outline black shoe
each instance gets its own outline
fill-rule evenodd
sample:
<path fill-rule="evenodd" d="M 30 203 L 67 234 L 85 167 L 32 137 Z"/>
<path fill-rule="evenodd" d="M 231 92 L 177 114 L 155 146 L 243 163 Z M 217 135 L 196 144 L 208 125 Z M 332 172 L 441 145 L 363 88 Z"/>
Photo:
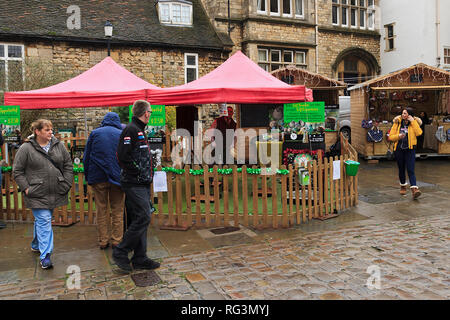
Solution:
<path fill-rule="evenodd" d="M 137 270 L 139 269 L 143 269 L 150 270 L 156 269 L 160 267 L 160 263 L 157 262 L 148 258 L 142 262 L 138 263 L 134 262 L 132 262 L 133 268 Z"/>
<path fill-rule="evenodd" d="M 117 266 L 123 271 L 127 272 L 131 272 L 132 270 L 132 269 L 130 265 L 129 259 L 125 257 L 117 257 L 113 251 L 112 257 Z"/>

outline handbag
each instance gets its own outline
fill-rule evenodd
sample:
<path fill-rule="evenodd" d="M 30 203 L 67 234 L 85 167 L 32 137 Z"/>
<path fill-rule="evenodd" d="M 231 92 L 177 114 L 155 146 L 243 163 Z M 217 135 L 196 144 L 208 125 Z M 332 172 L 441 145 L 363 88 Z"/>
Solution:
<path fill-rule="evenodd" d="M 368 131 L 367 134 L 367 141 L 369 142 L 373 142 L 377 143 L 383 141 L 383 131 L 378 129 L 377 127 L 374 127 Z"/>
<path fill-rule="evenodd" d="M 361 127 L 362 125 L 362 128 L 368 129 L 372 128 L 373 124 L 372 120 L 364 120 L 363 118 L 362 122 Z"/>

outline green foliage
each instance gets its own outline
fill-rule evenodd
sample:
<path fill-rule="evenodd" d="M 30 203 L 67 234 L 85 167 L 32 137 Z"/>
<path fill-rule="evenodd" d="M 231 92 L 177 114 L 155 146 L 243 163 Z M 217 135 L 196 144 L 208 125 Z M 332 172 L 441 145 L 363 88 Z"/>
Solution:
<path fill-rule="evenodd" d="M 169 132 L 170 131 L 176 128 L 176 107 L 174 106 L 166 106 L 166 124 L 168 128 Z"/>
<path fill-rule="evenodd" d="M 118 114 L 120 118 L 121 123 L 127 124 L 128 122 L 129 124 L 129 106 L 126 106 L 122 107 L 114 107 L 112 108 L 112 112 L 114 112 Z"/>

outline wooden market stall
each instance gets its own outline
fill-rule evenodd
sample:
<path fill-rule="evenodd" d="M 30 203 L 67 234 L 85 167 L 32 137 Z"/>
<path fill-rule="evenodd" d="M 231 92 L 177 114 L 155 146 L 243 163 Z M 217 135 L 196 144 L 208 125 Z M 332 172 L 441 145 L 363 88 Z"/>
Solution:
<path fill-rule="evenodd" d="M 325 110 L 326 114 L 325 125 L 325 152 L 329 151 L 329 149 L 337 140 L 339 136 L 339 125 L 338 121 L 339 111 L 339 94 L 348 86 L 343 82 L 329 78 L 320 74 L 311 72 L 305 69 L 294 67 L 296 66 L 287 66 L 287 67 L 275 70 L 271 74 L 277 78 L 289 84 L 298 85 L 303 85 L 313 91 L 313 101 L 325 101 Z"/>
<path fill-rule="evenodd" d="M 450 72 L 420 63 L 410 67 L 376 78 L 354 86 L 348 89 L 351 94 L 351 124 L 352 144 L 359 153 L 367 159 L 385 158 L 390 144 L 385 135 L 391 127 L 393 119 L 400 114 L 405 107 L 413 110 L 415 116 L 419 118 L 420 112 L 426 112 L 430 123 L 423 126 L 423 142 L 419 143 L 416 155 L 420 157 L 446 155 L 450 155 L 450 140 L 440 141 L 436 138 L 436 131 L 443 130 L 446 134 L 450 124 L 447 119 L 450 112 Z M 383 140 L 379 142 L 368 142 L 367 137 L 368 129 L 362 127 L 362 120 L 372 120 L 383 133 Z"/>

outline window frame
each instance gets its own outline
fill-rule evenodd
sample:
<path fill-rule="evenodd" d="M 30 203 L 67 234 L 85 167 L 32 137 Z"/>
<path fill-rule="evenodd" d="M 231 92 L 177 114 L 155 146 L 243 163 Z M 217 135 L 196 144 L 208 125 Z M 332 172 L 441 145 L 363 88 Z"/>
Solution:
<path fill-rule="evenodd" d="M 0 57 L 0 61 L 4 61 L 5 63 L 5 76 L 4 91 L 3 91 L 0 86 L 0 92 L 4 92 L 9 91 L 9 87 L 8 72 L 9 70 L 8 65 L 8 61 L 21 61 L 22 63 L 22 81 L 25 82 L 25 48 L 24 44 L 16 43 L 10 43 L 0 42 L 0 43 L 4 48 L 4 56 Z M 21 53 L 22 53 L 21 57 L 8 57 L 8 47 L 10 46 L 17 46 L 21 47 Z"/>
<path fill-rule="evenodd" d="M 282 0 L 280 0 L 281 5 L 282 3 L 281 13 L 283 17 L 293 17 L 294 13 L 293 12 L 293 4 L 294 0 L 288 0 L 289 5 L 290 13 L 286 14 L 285 12 L 284 14 L 284 1 Z"/>
<path fill-rule="evenodd" d="M 448 67 L 450 67 L 450 46 L 444 46 L 443 49 L 444 49 L 443 52 L 443 66 Z M 445 54 L 445 51 L 448 50 L 448 55 Z M 448 59 L 448 63 L 445 62 L 446 58 Z"/>
<path fill-rule="evenodd" d="M 186 26 L 192 26 L 193 24 L 193 4 L 189 2 L 172 0 L 174 1 L 158 1 L 157 6 L 158 4 L 158 14 L 159 22 L 164 25 L 181 26 L 185 27 Z M 169 7 L 169 21 L 163 21 L 162 18 L 162 8 L 160 8 L 164 5 L 168 5 Z M 174 22 L 173 8 L 175 5 L 180 6 L 180 22 Z M 183 8 L 187 8 L 185 7 L 189 8 L 189 18 L 190 16 L 189 22 L 183 22 Z"/>
<path fill-rule="evenodd" d="M 194 81 L 198 79 L 199 64 L 198 57 L 198 53 L 190 53 L 186 52 L 185 54 L 184 52 L 184 64 L 185 84 L 188 83 L 187 80 L 187 70 L 190 69 L 195 69 L 196 73 L 196 78 L 193 80 L 191 81 Z M 195 58 L 195 62 L 196 62 L 195 66 L 190 65 L 189 66 L 187 62 L 188 56 L 194 56 Z"/>
<path fill-rule="evenodd" d="M 304 19 L 305 15 L 304 8 L 304 0 L 297 0 L 293 0 L 294 10 L 294 17 L 297 18 Z M 297 1 L 299 1 L 301 4 L 301 10 L 302 14 L 300 15 L 297 14 Z"/>
<path fill-rule="evenodd" d="M 264 70 L 268 72 L 274 71 L 273 66 L 278 65 L 280 69 L 286 67 L 289 65 L 293 65 L 299 68 L 307 68 L 307 62 L 306 60 L 307 50 L 288 48 L 261 47 L 258 47 L 258 59 L 257 64 Z M 279 61 L 272 61 L 272 52 L 278 51 L 280 59 Z M 266 61 L 260 60 L 259 51 L 265 51 L 267 60 Z M 297 63 L 296 58 L 297 54 L 301 54 L 303 58 L 303 63 Z M 287 63 L 284 58 L 286 53 L 290 54 L 292 61 Z"/>
<path fill-rule="evenodd" d="M 348 15 L 349 9 L 348 11 L 349 7 L 346 5 L 342 5 L 340 9 L 341 13 L 341 26 L 346 27 L 348 27 L 349 23 L 349 13 Z M 346 18 L 346 22 L 344 25 L 344 11 L 346 12 L 345 16 Z"/>
<path fill-rule="evenodd" d="M 340 24 L 340 8 L 341 8 L 340 4 L 338 0 L 336 0 L 336 2 L 333 1 L 332 4 L 332 25 L 339 26 Z M 335 23 L 333 20 L 333 11 L 336 7 L 336 17 L 337 21 Z"/>
<path fill-rule="evenodd" d="M 268 0 L 268 11 L 270 16 L 280 16 L 282 15 L 281 4 L 281 0 Z M 271 1 L 275 1 L 277 2 L 277 6 L 278 10 L 277 12 L 272 12 L 271 9 Z"/>
<path fill-rule="evenodd" d="M 395 38 L 396 38 L 394 26 L 395 26 L 395 23 L 389 23 L 391 24 L 384 25 L 385 31 L 385 51 L 387 52 L 395 50 Z M 389 36 L 389 27 L 392 27 L 392 36 Z M 389 40 L 390 41 L 391 39 L 393 44 L 391 49 Z"/>
<path fill-rule="evenodd" d="M 261 0 L 261 3 L 264 3 L 265 9 L 264 11 L 259 10 L 258 6 L 258 2 L 256 5 L 257 5 L 257 14 L 260 14 L 267 15 L 267 0 Z"/>

